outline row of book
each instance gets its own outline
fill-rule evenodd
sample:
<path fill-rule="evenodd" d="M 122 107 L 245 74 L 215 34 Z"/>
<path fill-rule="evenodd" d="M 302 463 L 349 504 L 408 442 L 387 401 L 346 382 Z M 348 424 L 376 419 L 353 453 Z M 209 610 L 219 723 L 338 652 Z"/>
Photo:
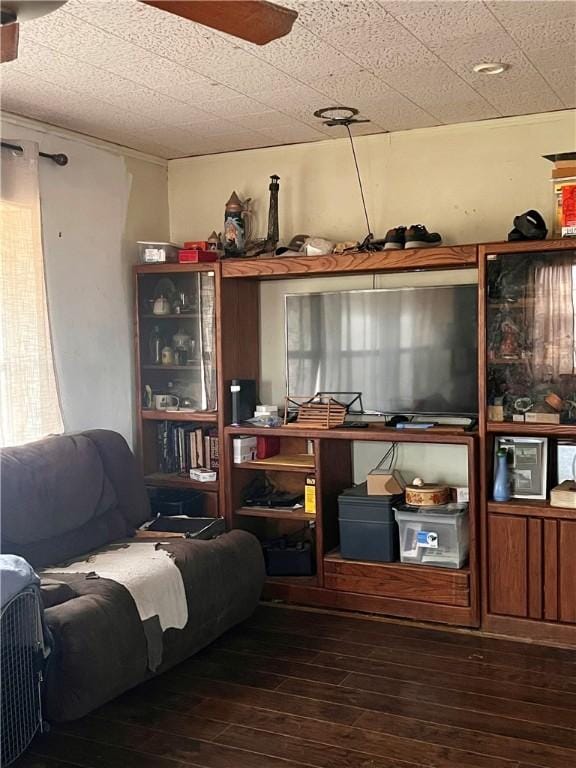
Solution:
<path fill-rule="evenodd" d="M 164 473 L 187 472 L 191 469 L 202 467 L 213 470 L 217 470 L 219 466 L 219 442 L 217 432 L 214 428 L 207 429 L 193 424 L 180 424 L 169 421 L 162 421 L 157 426 L 157 434 L 159 470 Z"/>

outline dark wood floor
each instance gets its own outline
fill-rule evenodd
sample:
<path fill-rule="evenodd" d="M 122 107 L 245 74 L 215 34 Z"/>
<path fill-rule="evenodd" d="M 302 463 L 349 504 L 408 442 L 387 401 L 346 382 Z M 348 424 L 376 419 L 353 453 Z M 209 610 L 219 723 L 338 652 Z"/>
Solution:
<path fill-rule="evenodd" d="M 83 720 L 64 725 L 37 739 L 17 768 L 277 768 L 414 768 L 421 766 L 444 768 L 574 768 L 576 764 L 576 652 L 378 621 L 263 605 L 251 620 L 181 666 L 121 697 Z"/>

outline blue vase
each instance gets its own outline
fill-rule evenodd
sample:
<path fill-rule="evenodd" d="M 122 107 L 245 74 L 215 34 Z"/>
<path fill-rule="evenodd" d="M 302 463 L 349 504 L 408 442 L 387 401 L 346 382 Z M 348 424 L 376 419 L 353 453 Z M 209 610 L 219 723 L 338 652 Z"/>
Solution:
<path fill-rule="evenodd" d="M 509 501 L 511 497 L 510 486 L 510 480 L 507 455 L 506 449 L 500 449 L 497 453 L 497 464 L 493 490 L 493 499 L 498 502 L 505 502 Z"/>

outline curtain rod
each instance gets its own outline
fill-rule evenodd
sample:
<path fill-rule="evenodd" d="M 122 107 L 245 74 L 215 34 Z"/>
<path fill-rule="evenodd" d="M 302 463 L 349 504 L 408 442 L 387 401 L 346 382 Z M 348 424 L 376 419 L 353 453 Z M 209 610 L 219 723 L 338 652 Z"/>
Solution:
<path fill-rule="evenodd" d="M 38 152 L 40 157 L 48 158 L 60 166 L 64 166 L 68 164 L 69 160 L 68 155 L 60 153 L 56 154 L 51 154 L 42 152 Z M 4 148 L 22 152 L 23 150 L 21 146 L 7 142 L 1 140 L 1 147 Z"/>

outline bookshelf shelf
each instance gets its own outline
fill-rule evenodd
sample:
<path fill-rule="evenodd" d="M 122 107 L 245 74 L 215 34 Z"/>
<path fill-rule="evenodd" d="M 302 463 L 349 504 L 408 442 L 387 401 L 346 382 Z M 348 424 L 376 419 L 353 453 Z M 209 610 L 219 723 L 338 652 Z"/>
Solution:
<path fill-rule="evenodd" d="M 197 422 L 217 423 L 218 415 L 216 411 L 195 411 L 193 412 L 187 411 L 155 410 L 141 409 L 141 415 L 142 419 L 156 421 L 174 421 Z"/>
<path fill-rule="evenodd" d="M 280 520 L 294 520 L 314 522 L 315 515 L 307 513 L 302 509 L 279 508 L 263 507 L 242 507 L 234 511 L 236 515 L 248 517 L 261 517 Z"/>
<path fill-rule="evenodd" d="M 296 455 L 283 455 L 279 454 L 265 459 L 260 459 L 234 464 L 234 467 L 240 469 L 246 469 L 276 471 L 299 472 L 307 474 L 315 474 L 315 469 L 314 456 L 306 454 Z"/>
<path fill-rule="evenodd" d="M 145 481 L 147 484 L 161 487 L 182 488 L 186 488 L 208 492 L 214 492 L 218 491 L 218 481 L 212 482 L 202 482 L 193 480 L 184 474 L 176 473 L 166 473 L 156 472 L 145 475 Z"/>

